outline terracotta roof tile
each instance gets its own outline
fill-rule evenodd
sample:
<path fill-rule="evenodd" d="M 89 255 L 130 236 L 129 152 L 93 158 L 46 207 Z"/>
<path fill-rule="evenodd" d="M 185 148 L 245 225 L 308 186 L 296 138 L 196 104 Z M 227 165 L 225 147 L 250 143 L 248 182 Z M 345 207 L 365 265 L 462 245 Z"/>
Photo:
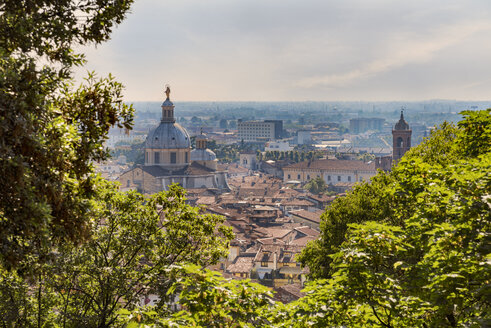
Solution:
<path fill-rule="evenodd" d="M 318 223 L 320 223 L 320 216 L 322 215 L 323 211 L 318 211 L 312 212 L 304 210 L 296 210 L 294 211 L 290 211 L 290 214 Z"/>
<path fill-rule="evenodd" d="M 375 162 L 366 162 L 354 160 L 337 160 L 323 159 L 321 160 L 310 161 L 312 162 L 307 161 L 296 163 L 285 167 L 285 169 L 300 169 L 335 170 L 349 170 L 368 171 L 372 171 L 376 172 Z"/>
<path fill-rule="evenodd" d="M 244 257 L 240 256 L 235 259 L 234 263 L 227 267 L 226 272 L 231 273 L 246 273 L 250 272 L 253 267 L 253 265 L 254 257 Z"/>

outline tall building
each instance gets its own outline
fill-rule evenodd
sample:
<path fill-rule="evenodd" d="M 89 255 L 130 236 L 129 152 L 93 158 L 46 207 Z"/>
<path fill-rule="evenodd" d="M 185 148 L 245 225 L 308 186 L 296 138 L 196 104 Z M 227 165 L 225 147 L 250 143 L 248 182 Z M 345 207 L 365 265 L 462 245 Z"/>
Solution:
<path fill-rule="evenodd" d="M 283 129 L 283 122 L 280 120 L 251 121 L 244 121 L 239 119 L 237 124 L 238 130 L 238 136 L 239 140 L 243 140 L 247 142 L 263 142 L 277 139 L 281 138 L 282 133 Z"/>
<path fill-rule="evenodd" d="M 401 109 L 401 113 L 400 120 L 396 124 L 392 131 L 393 139 L 393 154 L 392 156 L 394 166 L 401 158 L 411 147 L 411 139 L 412 131 L 410 128 L 408 123 L 404 120 L 403 112 Z"/>
<path fill-rule="evenodd" d="M 403 111 L 401 109 L 401 115 L 399 120 L 392 131 L 393 139 L 393 147 L 392 156 L 376 157 L 375 162 L 376 168 L 386 171 L 390 171 L 393 165 L 396 165 L 401 158 L 411 147 L 411 139 L 412 131 L 409 126 L 409 125 L 405 120 L 403 115 Z"/>

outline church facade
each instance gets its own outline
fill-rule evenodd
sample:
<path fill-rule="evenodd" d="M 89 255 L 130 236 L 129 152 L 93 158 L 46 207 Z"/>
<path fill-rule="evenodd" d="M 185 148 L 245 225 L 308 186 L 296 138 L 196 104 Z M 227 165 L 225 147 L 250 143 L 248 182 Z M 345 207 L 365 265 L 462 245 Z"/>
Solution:
<path fill-rule="evenodd" d="M 167 189 L 170 184 L 177 183 L 186 189 L 199 188 L 215 189 L 219 192 L 229 190 L 227 179 L 227 171 L 217 171 L 217 160 L 214 152 L 206 148 L 208 142 L 202 134 L 196 138 L 196 149 L 192 150 L 190 137 L 186 129 L 177 123 L 174 116 L 174 105 L 170 100 L 170 88 L 166 87 L 166 99 L 162 105 L 162 116 L 160 124 L 148 133 L 145 143 L 145 164 L 137 166 L 123 173 L 118 179 L 122 190 L 136 190 L 142 193 L 151 194 Z"/>

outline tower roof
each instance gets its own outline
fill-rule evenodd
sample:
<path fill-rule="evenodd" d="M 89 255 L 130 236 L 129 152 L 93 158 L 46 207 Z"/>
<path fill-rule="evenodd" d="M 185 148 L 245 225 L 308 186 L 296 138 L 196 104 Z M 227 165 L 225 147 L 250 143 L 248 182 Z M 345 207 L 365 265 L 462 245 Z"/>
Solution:
<path fill-rule="evenodd" d="M 409 125 L 405 120 L 403 114 L 403 110 L 401 110 L 401 114 L 400 119 L 396 124 L 394 130 L 409 130 Z"/>

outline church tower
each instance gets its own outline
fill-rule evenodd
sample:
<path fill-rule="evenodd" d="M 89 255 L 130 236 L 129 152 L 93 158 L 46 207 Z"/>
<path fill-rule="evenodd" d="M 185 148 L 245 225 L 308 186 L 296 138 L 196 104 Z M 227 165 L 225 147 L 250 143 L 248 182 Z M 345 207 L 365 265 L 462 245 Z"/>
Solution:
<path fill-rule="evenodd" d="M 411 147 L 411 139 L 412 131 L 409 126 L 409 124 L 404 120 L 403 111 L 402 109 L 400 119 L 396 124 L 395 127 L 392 131 L 393 139 L 393 147 L 392 164 L 396 165 L 401 158 Z"/>

